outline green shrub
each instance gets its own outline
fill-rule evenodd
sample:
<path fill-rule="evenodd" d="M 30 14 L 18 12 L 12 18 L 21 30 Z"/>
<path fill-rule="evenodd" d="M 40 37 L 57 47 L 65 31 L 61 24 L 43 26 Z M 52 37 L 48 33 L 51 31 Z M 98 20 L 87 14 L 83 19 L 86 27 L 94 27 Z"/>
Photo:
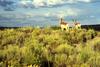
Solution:
<path fill-rule="evenodd" d="M 49 27 L 41 29 L 42 28 L 34 28 L 30 27 L 24 28 L 24 27 L 22 28 L 12 29 L 8 29 L 0 30 L 0 67 L 5 67 L 9 66 L 16 67 L 21 67 L 39 65 L 43 65 L 47 67 L 51 66 L 52 66 L 51 63 L 55 66 L 53 67 L 100 67 L 100 47 L 100 41 L 99 32 L 97 32 L 92 29 L 87 30 L 85 29 L 80 29 L 78 30 L 73 28 L 68 31 L 62 31 L 59 29 L 54 27 L 54 29 Z M 48 66 L 44 63 L 48 63 Z"/>
<path fill-rule="evenodd" d="M 98 38 L 94 41 L 93 46 L 94 51 L 96 51 L 100 52 L 100 38 Z"/>
<path fill-rule="evenodd" d="M 94 67 L 100 67 L 100 54 L 96 54 L 92 56 L 87 63 L 91 66 Z"/>
<path fill-rule="evenodd" d="M 74 53 L 74 48 L 71 46 L 67 44 L 63 44 L 61 45 L 60 45 L 54 50 L 58 53 L 64 53 L 68 55 L 68 56 Z"/>

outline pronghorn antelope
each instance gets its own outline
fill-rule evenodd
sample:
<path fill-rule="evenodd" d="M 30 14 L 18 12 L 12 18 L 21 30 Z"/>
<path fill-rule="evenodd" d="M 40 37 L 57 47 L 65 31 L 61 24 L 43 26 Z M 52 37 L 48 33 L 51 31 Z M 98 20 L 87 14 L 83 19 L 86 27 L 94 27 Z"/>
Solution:
<path fill-rule="evenodd" d="M 75 29 L 81 29 L 81 24 L 79 22 L 75 22 L 74 25 L 75 25 Z"/>
<path fill-rule="evenodd" d="M 62 30 L 67 30 L 68 31 L 69 30 L 69 26 L 68 23 L 64 22 L 65 21 L 61 18 L 60 22 L 60 26 Z"/>

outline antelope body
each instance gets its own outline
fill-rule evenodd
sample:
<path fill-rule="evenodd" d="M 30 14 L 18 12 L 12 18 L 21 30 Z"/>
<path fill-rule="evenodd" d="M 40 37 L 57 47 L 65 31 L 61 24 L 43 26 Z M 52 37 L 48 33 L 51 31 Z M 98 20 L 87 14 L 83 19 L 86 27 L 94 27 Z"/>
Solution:
<path fill-rule="evenodd" d="M 69 30 L 69 26 L 68 23 L 64 22 L 62 18 L 61 18 L 60 22 L 60 26 L 62 30 L 67 30 L 68 31 Z"/>
<path fill-rule="evenodd" d="M 81 24 L 77 22 L 74 23 L 76 29 L 81 29 Z"/>

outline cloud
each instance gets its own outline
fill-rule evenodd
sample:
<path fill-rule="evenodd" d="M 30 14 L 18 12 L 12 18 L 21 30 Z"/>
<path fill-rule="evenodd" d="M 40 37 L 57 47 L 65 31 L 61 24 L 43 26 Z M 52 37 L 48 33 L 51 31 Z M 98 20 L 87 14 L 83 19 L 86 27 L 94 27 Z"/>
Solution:
<path fill-rule="evenodd" d="M 67 3 L 77 3 L 80 2 L 89 3 L 93 0 L 67 0 Z"/>
<path fill-rule="evenodd" d="M 1 9 L 2 9 L 6 11 L 13 11 L 15 6 L 15 1 L 9 0 L 0 0 L 0 5 Z"/>
<path fill-rule="evenodd" d="M 20 1 L 19 3 L 23 5 L 28 5 L 26 4 L 31 3 L 31 1 Z"/>
<path fill-rule="evenodd" d="M 77 1 L 83 2 L 87 2 L 88 3 L 92 1 L 93 0 L 79 0 Z"/>
<path fill-rule="evenodd" d="M 29 4 L 30 4 L 36 7 L 49 7 L 55 5 L 60 4 L 64 1 L 60 0 L 39 0 L 27 1 L 22 0 L 22 1 L 19 2 L 20 4 L 25 6 L 29 6 Z"/>
<path fill-rule="evenodd" d="M 67 4 L 70 4 L 81 3 L 79 2 L 84 3 L 89 3 L 100 2 L 99 0 L 0 0 L 0 6 L 6 7 L 6 6 L 10 5 L 10 7 L 14 6 L 19 7 L 19 6 L 27 8 L 25 7 L 29 8 L 27 7 L 31 8 L 29 7 L 33 8 L 44 7 L 56 7 L 63 6 Z M 14 5 L 15 4 L 17 5 Z"/>
<path fill-rule="evenodd" d="M 69 16 L 78 16 L 80 14 L 80 10 L 78 9 L 72 8 L 68 8 L 68 9 L 55 12 L 49 12 L 44 14 L 44 16 L 48 17 L 51 16 L 59 18 L 61 18 L 64 17 L 62 18 Z"/>
<path fill-rule="evenodd" d="M 31 12 L 30 11 L 25 13 L 25 16 L 24 17 L 27 16 L 26 18 L 37 18 L 37 17 L 40 18 L 40 17 L 44 17 L 44 18 L 50 19 L 50 18 L 55 18 L 56 20 L 57 18 L 65 18 L 65 17 L 69 17 L 70 15 L 71 17 L 75 17 L 81 14 L 81 12 L 80 9 L 77 9 L 77 8 L 67 8 L 67 9 L 63 9 L 63 10 L 57 10 L 57 11 L 51 10 L 51 11 L 45 11 L 45 12 L 43 12 L 41 11 L 40 13 L 34 13 L 34 12 Z M 42 12 L 42 13 L 41 13 Z"/>
<path fill-rule="evenodd" d="M 62 0 L 47 0 L 47 4 L 50 5 L 62 4 L 65 2 Z"/>
<path fill-rule="evenodd" d="M 45 1 L 43 0 L 35 0 L 31 3 L 36 7 L 41 6 L 45 6 Z"/>
<path fill-rule="evenodd" d="M 6 0 L 0 0 L 0 6 L 5 7 L 9 5 L 13 5 L 14 2 L 9 0 L 10 1 Z"/>
<path fill-rule="evenodd" d="M 56 5 L 58 5 L 70 3 L 76 3 L 80 2 L 89 3 L 93 0 L 21 0 L 19 3 L 22 5 L 27 6 L 31 5 L 30 4 L 36 7 L 52 7 Z"/>

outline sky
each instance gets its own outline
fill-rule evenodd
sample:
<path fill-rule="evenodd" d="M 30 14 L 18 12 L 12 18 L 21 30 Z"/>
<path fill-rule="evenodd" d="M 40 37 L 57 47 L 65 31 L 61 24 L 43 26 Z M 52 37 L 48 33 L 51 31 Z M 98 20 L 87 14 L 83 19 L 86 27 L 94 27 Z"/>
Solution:
<path fill-rule="evenodd" d="M 71 24 L 74 22 L 71 20 L 75 19 L 83 25 L 100 24 L 100 0 L 0 0 L 0 26 L 8 27 L 12 27 L 29 26 L 46 26 L 59 25 L 59 21 L 61 17 L 62 18 L 68 23 Z"/>

